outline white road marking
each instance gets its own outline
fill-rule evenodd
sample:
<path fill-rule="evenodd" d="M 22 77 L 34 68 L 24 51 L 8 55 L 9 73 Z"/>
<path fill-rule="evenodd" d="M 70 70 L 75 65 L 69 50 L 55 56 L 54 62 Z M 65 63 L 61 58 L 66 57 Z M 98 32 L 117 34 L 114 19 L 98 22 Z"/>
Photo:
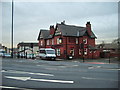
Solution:
<path fill-rule="evenodd" d="M 13 89 L 25 90 L 35 90 L 33 89 L 21 88 L 17 87 L 7 86 L 0 86 L 0 88 L 7 88 L 11 89 L 15 88 Z"/>
<path fill-rule="evenodd" d="M 59 70 L 56 68 L 46 68 L 44 69 L 51 70 Z"/>
<path fill-rule="evenodd" d="M 40 81 L 46 82 L 50 82 L 63 83 L 72 83 L 70 84 L 74 83 L 74 81 L 70 81 L 62 80 L 56 80 L 44 79 L 36 79 L 29 77 L 16 77 L 8 76 L 4 76 L 7 78 L 19 80 L 25 81 L 29 80 Z"/>
<path fill-rule="evenodd" d="M 88 67 L 88 69 L 93 69 L 95 67 Z"/>
<path fill-rule="evenodd" d="M 60 67 L 64 68 L 71 67 L 75 67 L 79 65 L 66 65 L 64 66 L 57 66 Z"/>
<path fill-rule="evenodd" d="M 31 74 L 38 75 L 49 76 L 53 76 L 55 75 L 51 74 L 39 73 L 27 72 L 22 71 L 10 70 L 5 71 L 5 70 L 0 71 L 3 72 L 11 73 L 24 74 Z"/>
<path fill-rule="evenodd" d="M 117 81 L 119 80 L 108 79 L 104 78 L 106 79 L 102 78 L 98 78 L 86 77 L 80 77 L 83 79 L 91 79 L 100 80 L 104 80 L 113 81 Z"/>
<path fill-rule="evenodd" d="M 102 67 L 100 66 L 96 66 L 92 67 L 94 66 L 89 66 L 88 69 L 100 68 Z"/>
<path fill-rule="evenodd" d="M 26 81 L 32 77 L 18 77 L 8 76 L 4 76 L 7 78 L 19 80 Z"/>
<path fill-rule="evenodd" d="M 116 69 L 118 68 L 114 69 L 116 68 L 110 69 L 109 68 L 106 70 L 120 70 L 120 69 Z"/>
<path fill-rule="evenodd" d="M 84 79 L 95 79 L 97 78 L 85 77 L 81 77 Z"/>
<path fill-rule="evenodd" d="M 32 78 L 29 80 L 41 81 L 46 82 L 50 82 L 63 83 L 72 83 L 70 84 L 74 83 L 74 81 L 70 81 L 58 80 L 54 80 L 42 79 L 32 79 Z"/>

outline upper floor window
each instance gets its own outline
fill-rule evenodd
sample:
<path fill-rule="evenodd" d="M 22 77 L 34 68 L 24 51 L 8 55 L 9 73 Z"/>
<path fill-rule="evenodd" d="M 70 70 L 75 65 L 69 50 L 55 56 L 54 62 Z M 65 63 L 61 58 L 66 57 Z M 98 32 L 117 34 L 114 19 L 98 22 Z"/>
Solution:
<path fill-rule="evenodd" d="M 47 45 L 49 45 L 49 40 L 47 40 Z"/>
<path fill-rule="evenodd" d="M 76 38 L 76 44 L 78 44 L 78 38 Z"/>
<path fill-rule="evenodd" d="M 52 45 L 54 45 L 54 39 L 52 39 Z"/>
<path fill-rule="evenodd" d="M 87 38 L 85 38 L 84 40 L 83 38 L 83 43 L 86 44 L 87 44 Z"/>
<path fill-rule="evenodd" d="M 59 38 L 57 38 L 57 44 L 59 44 Z"/>
<path fill-rule="evenodd" d="M 43 45 L 43 41 L 41 41 L 40 45 L 41 43 L 41 47 Z"/>
<path fill-rule="evenodd" d="M 58 44 L 62 43 L 62 39 L 58 38 L 57 39 L 57 44 Z"/>
<path fill-rule="evenodd" d="M 79 55 L 83 54 L 82 53 L 80 49 L 79 50 Z"/>

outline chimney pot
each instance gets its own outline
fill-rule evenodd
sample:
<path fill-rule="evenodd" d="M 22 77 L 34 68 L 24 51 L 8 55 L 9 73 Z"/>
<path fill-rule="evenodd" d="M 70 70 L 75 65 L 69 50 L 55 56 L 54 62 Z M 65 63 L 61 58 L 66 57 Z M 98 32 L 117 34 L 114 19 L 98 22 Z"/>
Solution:
<path fill-rule="evenodd" d="M 89 22 L 86 23 L 89 24 L 90 24 L 90 20 Z"/>

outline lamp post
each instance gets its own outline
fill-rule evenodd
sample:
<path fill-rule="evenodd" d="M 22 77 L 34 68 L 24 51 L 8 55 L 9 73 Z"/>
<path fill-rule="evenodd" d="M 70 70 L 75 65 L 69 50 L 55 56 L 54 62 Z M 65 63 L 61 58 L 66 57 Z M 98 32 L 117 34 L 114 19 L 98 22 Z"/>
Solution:
<path fill-rule="evenodd" d="M 118 42 L 118 52 L 117 50 L 118 54 L 118 60 L 120 60 L 120 41 L 119 38 L 117 44 Z"/>
<path fill-rule="evenodd" d="M 33 43 L 30 44 L 30 45 L 32 49 L 32 59 L 34 59 L 33 54 Z"/>
<path fill-rule="evenodd" d="M 12 28 L 11 37 L 11 56 L 13 59 L 13 9 L 14 7 L 13 0 L 12 1 L 12 25 L 11 30 Z"/>
<path fill-rule="evenodd" d="M 83 51 L 83 63 L 84 61 L 84 43 L 80 44 L 82 45 Z"/>

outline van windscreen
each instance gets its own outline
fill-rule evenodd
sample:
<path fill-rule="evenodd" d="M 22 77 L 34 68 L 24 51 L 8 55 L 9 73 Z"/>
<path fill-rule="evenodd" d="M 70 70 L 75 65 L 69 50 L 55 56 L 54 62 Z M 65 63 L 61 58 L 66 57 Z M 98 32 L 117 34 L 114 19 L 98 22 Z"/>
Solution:
<path fill-rule="evenodd" d="M 55 51 L 53 50 L 46 50 L 47 54 L 55 54 Z"/>

